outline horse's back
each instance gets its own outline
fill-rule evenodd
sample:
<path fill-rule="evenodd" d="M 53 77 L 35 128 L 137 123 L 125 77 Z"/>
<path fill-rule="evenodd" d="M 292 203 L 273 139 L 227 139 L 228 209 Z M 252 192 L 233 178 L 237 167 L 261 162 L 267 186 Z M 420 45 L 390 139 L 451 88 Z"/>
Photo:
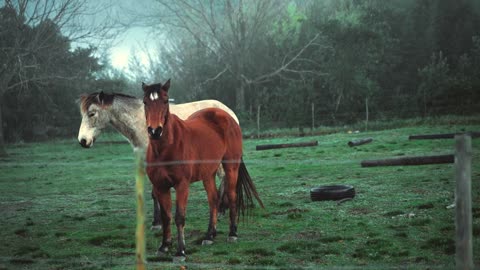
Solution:
<path fill-rule="evenodd" d="M 221 102 L 216 100 L 202 100 L 188 103 L 178 104 L 172 104 L 170 107 L 170 112 L 177 115 L 180 119 L 184 120 L 196 112 L 203 109 L 210 108 L 218 108 L 228 113 L 234 120 L 238 124 L 239 122 L 237 117 L 231 109 Z"/>
<path fill-rule="evenodd" d="M 186 121 L 187 125 L 194 129 L 204 132 L 209 129 L 215 132 L 224 143 L 228 149 L 236 149 L 233 151 L 238 151 L 238 147 L 242 148 L 242 136 L 240 127 L 233 117 L 228 113 L 222 109 L 216 108 L 209 108 L 198 111 L 190 116 Z"/>
<path fill-rule="evenodd" d="M 220 128 L 222 132 L 227 130 L 237 131 L 241 134 L 240 128 L 238 124 L 234 118 L 227 112 L 222 109 L 218 108 L 205 108 L 194 113 L 187 118 L 185 122 L 195 125 L 195 124 L 206 125 L 211 127 Z"/>

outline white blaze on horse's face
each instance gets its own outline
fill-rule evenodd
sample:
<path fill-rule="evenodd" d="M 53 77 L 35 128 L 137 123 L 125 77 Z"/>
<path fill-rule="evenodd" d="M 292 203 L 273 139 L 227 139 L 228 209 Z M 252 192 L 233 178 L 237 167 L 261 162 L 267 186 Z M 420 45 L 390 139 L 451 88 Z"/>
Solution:
<path fill-rule="evenodd" d="M 100 134 L 101 130 L 105 128 L 109 120 L 107 114 L 104 109 L 95 104 L 91 104 L 87 111 L 88 112 L 82 112 L 82 121 L 79 129 L 78 138 L 79 143 L 84 147 L 88 148 L 92 146 L 97 136 Z"/>
<path fill-rule="evenodd" d="M 159 97 L 158 92 L 152 92 L 150 95 L 150 100 L 154 101 L 158 99 Z"/>

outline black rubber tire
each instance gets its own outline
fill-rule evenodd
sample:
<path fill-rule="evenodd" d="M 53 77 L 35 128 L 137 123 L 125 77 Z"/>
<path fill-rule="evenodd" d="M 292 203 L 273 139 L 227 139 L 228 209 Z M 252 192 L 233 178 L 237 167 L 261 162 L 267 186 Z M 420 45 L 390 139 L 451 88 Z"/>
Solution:
<path fill-rule="evenodd" d="M 355 198 L 355 190 L 353 186 L 347 185 L 327 185 L 325 186 L 321 186 L 310 189 L 310 194 L 312 201 L 337 200 L 348 198 Z"/>

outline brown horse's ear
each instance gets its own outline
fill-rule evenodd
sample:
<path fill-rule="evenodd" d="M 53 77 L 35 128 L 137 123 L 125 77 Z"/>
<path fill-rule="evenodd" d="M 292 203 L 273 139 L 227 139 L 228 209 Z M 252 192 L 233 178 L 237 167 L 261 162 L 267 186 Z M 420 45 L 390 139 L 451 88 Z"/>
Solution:
<path fill-rule="evenodd" d="M 168 79 L 166 83 L 165 81 L 165 84 L 160 88 L 162 89 L 167 92 L 168 92 L 170 85 L 170 79 Z"/>
<path fill-rule="evenodd" d="M 104 91 L 101 91 L 98 96 L 98 99 L 99 103 L 103 105 L 105 96 L 103 92 Z"/>
<path fill-rule="evenodd" d="M 142 88 L 145 93 L 147 89 L 147 86 L 143 81 L 142 84 Z"/>

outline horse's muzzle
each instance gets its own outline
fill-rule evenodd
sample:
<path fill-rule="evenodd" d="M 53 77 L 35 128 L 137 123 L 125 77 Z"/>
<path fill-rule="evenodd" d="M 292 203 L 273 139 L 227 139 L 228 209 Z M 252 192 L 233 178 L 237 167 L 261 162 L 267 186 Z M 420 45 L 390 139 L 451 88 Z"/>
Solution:
<path fill-rule="evenodd" d="M 163 132 L 162 126 L 161 128 L 160 126 L 156 128 L 155 129 L 150 127 L 147 128 L 148 132 L 149 135 L 151 139 L 160 139 L 161 136 Z"/>
<path fill-rule="evenodd" d="M 81 139 L 79 143 L 83 148 L 90 148 L 91 144 L 87 144 L 87 141 L 85 139 Z"/>

